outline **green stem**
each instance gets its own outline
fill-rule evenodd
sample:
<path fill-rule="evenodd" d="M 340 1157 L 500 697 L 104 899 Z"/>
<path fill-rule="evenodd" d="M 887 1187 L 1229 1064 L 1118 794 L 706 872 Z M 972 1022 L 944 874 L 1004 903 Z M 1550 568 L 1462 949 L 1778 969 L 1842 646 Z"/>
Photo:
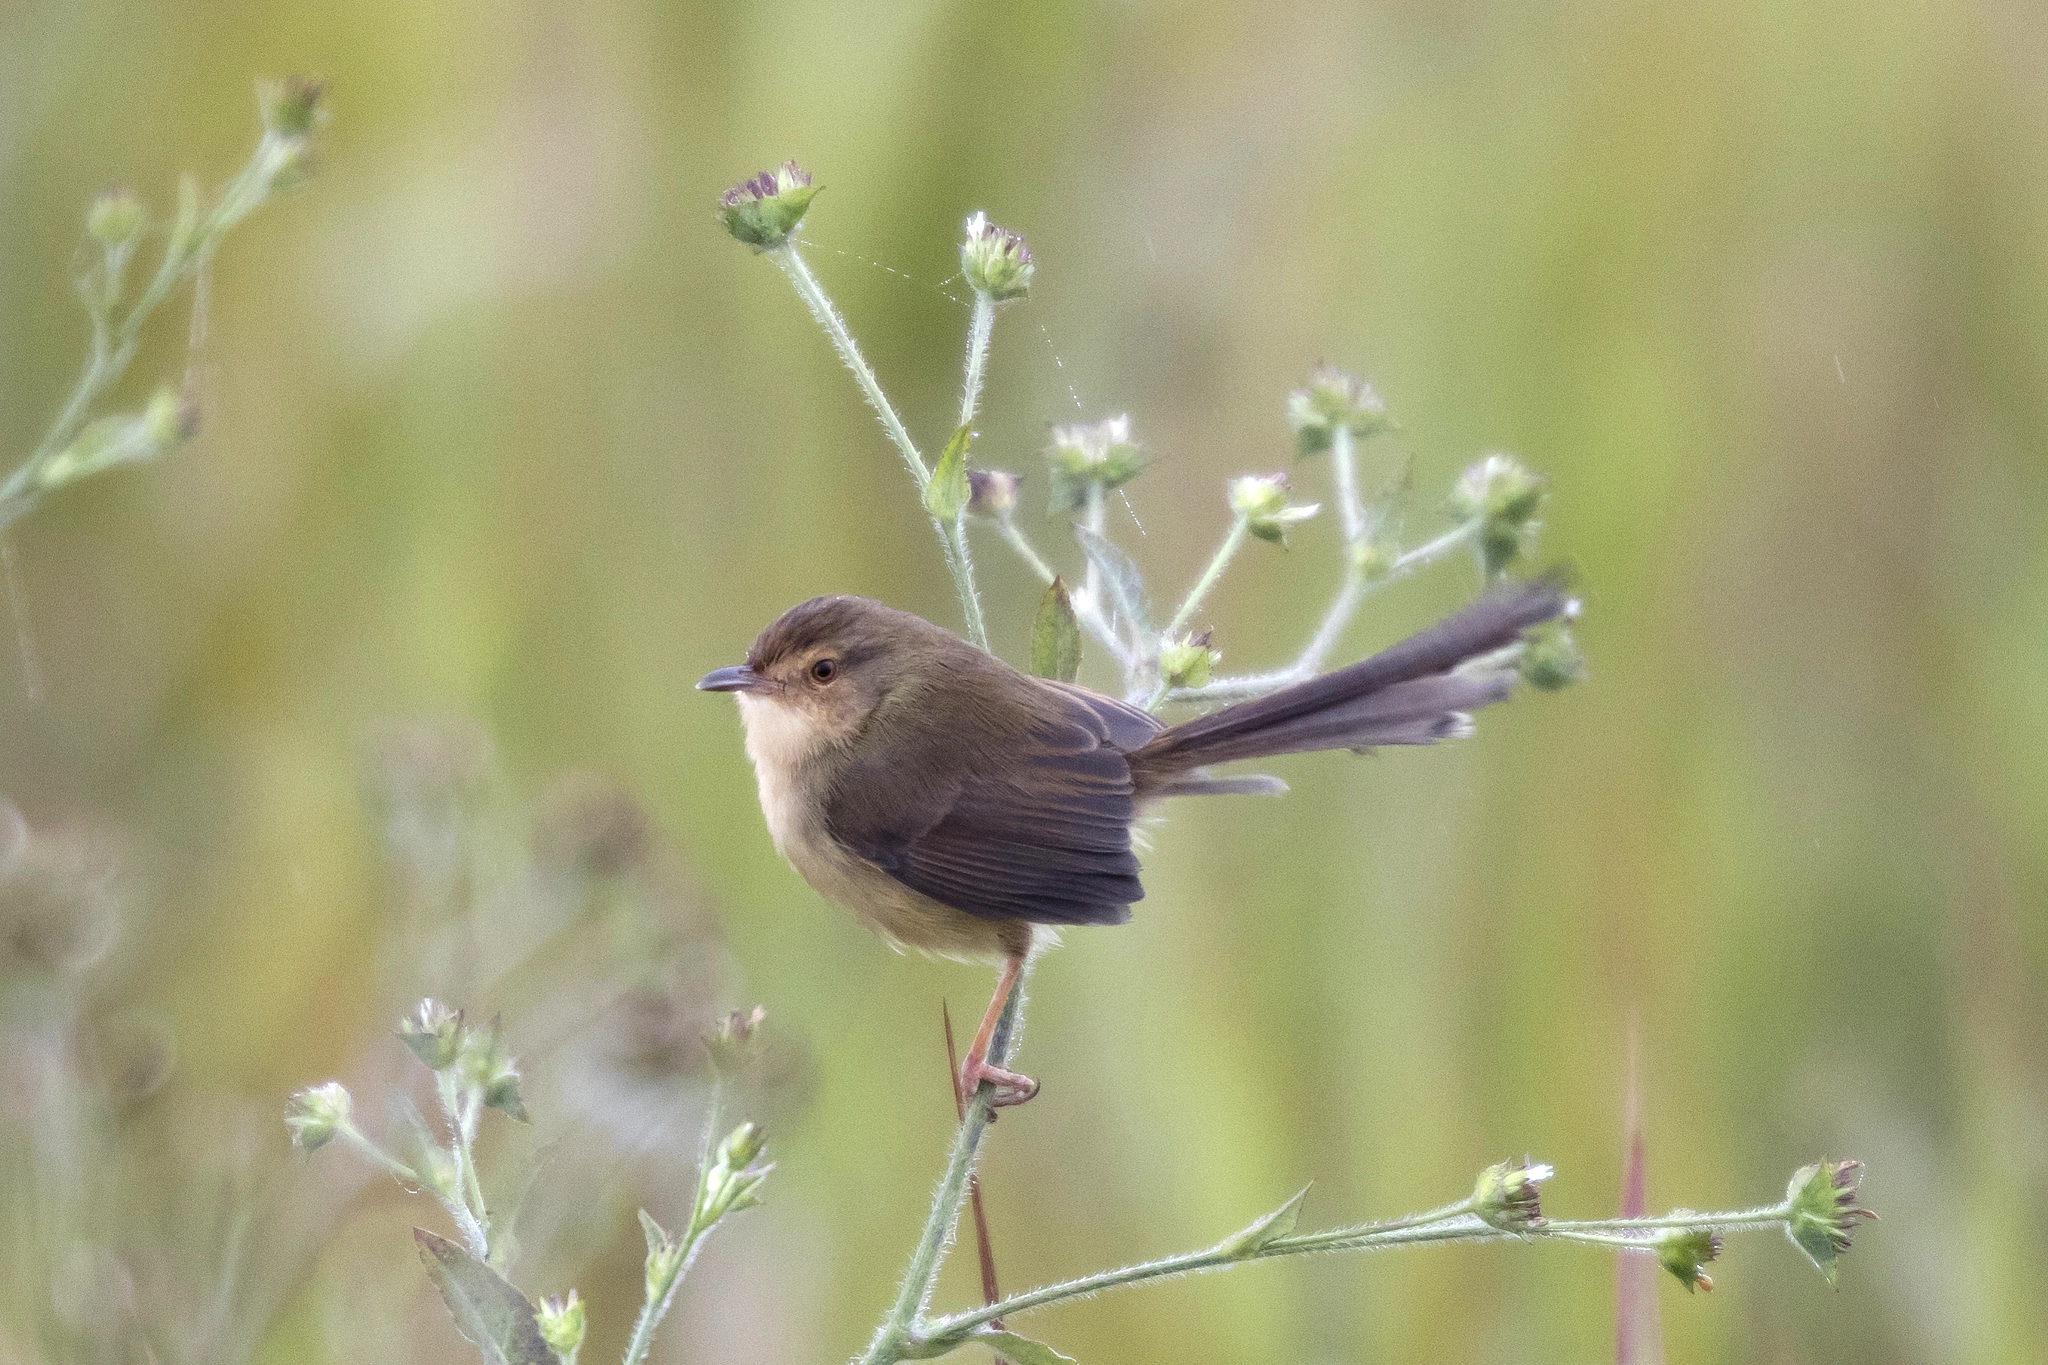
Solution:
<path fill-rule="evenodd" d="M 1202 575 L 1197 581 L 1166 628 L 1165 635 L 1171 638 L 1179 635 L 1247 538 L 1250 518 L 1240 513 Z"/>
<path fill-rule="evenodd" d="M 792 237 L 764 252 L 783 272 L 848 369 L 853 373 L 867 403 L 876 413 L 889 439 L 896 447 L 922 498 L 932 476 L 909 434 L 839 312 L 800 253 Z M 950 528 L 936 516 L 930 518 L 948 571 L 953 580 L 970 636 L 979 649 L 988 650 L 985 626 L 963 533 L 957 526 Z"/>
<path fill-rule="evenodd" d="M 993 1084 L 985 1082 L 977 1091 L 959 1128 L 922 1234 L 906 1268 L 897 1300 L 856 1365 L 885 1365 L 906 1358 L 921 1335 L 917 1327 L 957 1223 L 983 1136 L 992 1121 Z M 1021 1026 L 1025 982 L 1019 981 L 1006 1005 L 987 1054 L 989 1062 L 1000 1067 L 1007 1063 Z"/>
<path fill-rule="evenodd" d="M 337 1135 L 373 1164 L 408 1186 L 418 1187 L 422 1182 L 412 1167 L 392 1156 L 348 1121 L 344 1120 L 336 1128 Z"/>
<path fill-rule="evenodd" d="M 480 1260 L 489 1260 L 489 1218 L 475 1164 L 473 1148 L 477 1116 L 475 1097 L 459 1085 L 452 1067 L 436 1073 L 437 1093 L 451 1133 L 451 1153 L 455 1161 L 458 1183 L 456 1200 L 450 1202 L 450 1212 L 455 1214 L 459 1203 L 461 1210 L 457 1220 L 463 1224 L 465 1239 L 473 1243 L 471 1250 Z"/>
<path fill-rule="evenodd" d="M 996 304 L 985 294 L 976 290 L 964 366 L 963 391 L 959 425 L 970 426 L 975 417 L 983 384 L 987 356 L 990 349 Z"/>
<path fill-rule="evenodd" d="M 715 1074 L 708 1102 L 704 1133 L 701 1143 L 697 1185 L 694 1192 L 688 1226 L 684 1230 L 683 1254 L 677 1261 L 674 1271 L 659 1285 L 649 1285 L 621 1365 L 644 1365 L 655 1333 L 671 1307 L 674 1295 L 696 1256 L 710 1227 L 702 1222 L 707 1197 L 709 1176 L 724 1120 L 728 1089 L 723 1074 Z"/>
<path fill-rule="evenodd" d="M 1587 1233 L 1667 1230 L 1675 1228 L 1687 1229 L 1710 1226 L 1717 1229 L 1733 1229 L 1772 1227 L 1784 1224 L 1791 1213 L 1788 1204 L 1780 1204 L 1740 1211 L 1714 1214 L 1676 1213 L 1650 1217 L 1595 1220 L 1553 1220 L 1544 1225 L 1542 1232 L 1563 1235 Z"/>

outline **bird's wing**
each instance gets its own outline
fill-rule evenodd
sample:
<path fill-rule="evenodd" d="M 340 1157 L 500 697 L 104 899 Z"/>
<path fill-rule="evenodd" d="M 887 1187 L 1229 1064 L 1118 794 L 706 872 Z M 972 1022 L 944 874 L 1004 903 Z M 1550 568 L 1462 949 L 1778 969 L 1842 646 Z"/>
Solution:
<path fill-rule="evenodd" d="M 1057 924 L 1105 924 L 1126 922 L 1131 904 L 1144 896 L 1128 832 L 1134 813 L 1132 778 L 1110 721 L 1078 701 L 1067 699 L 1003 746 L 1004 761 L 996 765 L 978 762 L 964 745 L 956 760 L 878 765 L 855 761 L 843 771 L 826 806 L 827 829 L 844 846 L 923 895 L 979 918 Z"/>

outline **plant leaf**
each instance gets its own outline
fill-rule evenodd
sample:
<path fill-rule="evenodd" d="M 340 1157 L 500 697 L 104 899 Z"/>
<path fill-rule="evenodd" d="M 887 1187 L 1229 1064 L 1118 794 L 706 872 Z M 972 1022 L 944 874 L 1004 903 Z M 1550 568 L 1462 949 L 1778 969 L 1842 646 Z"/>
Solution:
<path fill-rule="evenodd" d="M 1156 648 L 1155 632 L 1150 622 L 1149 606 L 1141 574 L 1134 562 L 1107 538 L 1077 523 L 1074 530 L 1081 547 L 1101 573 L 1113 609 L 1127 621 L 1143 648 Z"/>
<path fill-rule="evenodd" d="M 437 1287 L 459 1331 L 479 1349 L 487 1365 L 555 1365 L 555 1358 L 540 1334 L 533 1305 L 522 1292 L 459 1244 L 417 1227 L 413 1233 L 428 1274 Z"/>
<path fill-rule="evenodd" d="M 1302 1205 L 1311 1187 L 1306 1186 L 1288 1201 L 1219 1245 L 1217 1250 L 1238 1259 L 1249 1258 L 1276 1241 L 1294 1233 Z"/>
<path fill-rule="evenodd" d="M 955 432 L 943 450 L 934 473 L 923 493 L 924 505 L 933 516 L 943 522 L 951 522 L 957 518 L 968 501 L 970 489 L 966 465 L 972 434 L 970 426 L 963 424 Z"/>
<path fill-rule="evenodd" d="M 1032 631 L 1030 659 L 1031 672 L 1036 676 L 1071 683 L 1076 677 L 1082 654 L 1081 633 L 1068 592 L 1062 580 L 1056 575 L 1039 606 Z"/>
<path fill-rule="evenodd" d="M 970 1339 L 975 1343 L 990 1347 L 1016 1365 L 1076 1365 L 1074 1359 L 1059 1352 L 1044 1343 L 1006 1331 L 986 1331 L 977 1333 Z"/>

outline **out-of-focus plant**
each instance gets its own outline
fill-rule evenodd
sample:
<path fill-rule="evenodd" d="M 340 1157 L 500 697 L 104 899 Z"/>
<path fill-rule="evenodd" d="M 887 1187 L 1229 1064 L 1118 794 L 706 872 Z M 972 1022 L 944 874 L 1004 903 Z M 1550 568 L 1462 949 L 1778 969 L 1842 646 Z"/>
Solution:
<path fill-rule="evenodd" d="M 167 223 L 156 221 L 133 190 L 117 187 L 102 192 L 88 209 L 85 222 L 89 263 L 75 283 L 91 323 L 90 355 L 67 401 L 33 452 L 0 485 L 0 531 L 22 517 L 47 493 L 115 467 L 154 460 L 172 452 L 192 436 L 200 419 L 197 404 L 186 383 L 162 383 L 139 411 L 92 415 L 132 362 L 148 321 L 180 285 L 204 278 L 223 240 L 249 215 L 306 180 L 314 163 L 314 136 L 327 117 L 320 83 L 294 77 L 259 84 L 258 95 L 263 131 L 247 164 L 207 201 L 192 174 L 181 177 L 175 214 Z M 129 269 L 146 241 L 160 229 L 164 234 L 161 258 L 139 293 L 128 295 Z"/>
<path fill-rule="evenodd" d="M 1250 539 L 1285 546 L 1289 529 L 1319 513 L 1320 505 L 1294 502 L 1286 473 L 1244 475 L 1224 488 L 1231 521 L 1217 550 L 1163 625 L 1154 615 L 1141 569 L 1108 535 L 1107 497 L 1151 464 L 1126 415 L 1055 429 L 1048 452 L 1051 515 L 1069 519 L 1085 565 L 1076 589 L 1017 523 L 1021 476 L 969 464 L 995 315 L 1027 295 L 1038 267 L 1022 236 L 976 213 L 966 221 L 959 271 L 973 293 L 958 421 L 932 465 L 921 453 L 836 307 L 800 251 L 797 232 L 818 190 L 809 174 L 790 162 L 731 188 L 720 201 L 720 216 L 731 235 L 765 255 L 784 273 L 855 379 L 912 477 L 959 598 L 967 634 L 982 649 L 990 647 L 967 540 L 970 519 L 985 520 L 1048 587 L 1033 623 L 1031 671 L 1068 682 L 1076 675 L 1084 634 L 1115 660 L 1127 699 L 1149 708 L 1228 701 L 1261 695 L 1320 672 L 1370 590 L 1465 550 L 1474 554 L 1483 584 L 1524 557 L 1539 528 L 1544 482 L 1510 455 L 1487 455 L 1464 471 L 1446 501 L 1451 525 L 1417 544 L 1405 546 L 1399 490 L 1368 499 L 1361 491 L 1359 443 L 1392 428 L 1383 401 L 1362 379 L 1324 365 L 1286 403 L 1298 460 L 1326 460 L 1344 544 L 1337 589 L 1314 634 L 1290 664 L 1262 673 L 1216 678 L 1212 629 L 1194 627 L 1208 595 Z M 1067 1358 L 1003 1325 L 1014 1314 L 1128 1285 L 1302 1252 L 1369 1250 L 1446 1241 L 1576 1242 L 1655 1257 L 1690 1290 L 1712 1288 L 1703 1267 L 1720 1254 L 1724 1232 L 1780 1227 L 1831 1281 L 1854 1226 L 1872 1215 L 1856 1203 L 1859 1162 L 1824 1162 L 1795 1173 L 1783 1201 L 1749 1210 L 1596 1220 L 1552 1221 L 1541 1213 L 1538 1188 L 1552 1169 L 1524 1162 L 1490 1166 L 1467 1197 L 1425 1213 L 1311 1233 L 1295 1231 L 1306 1191 L 1214 1247 L 1082 1277 L 990 1301 L 974 1310 L 933 1317 L 929 1300 L 971 1188 L 981 1142 L 994 1117 L 990 1084 L 968 1102 L 921 1238 L 859 1365 L 938 1357 L 966 1345 L 986 1346 L 1015 1365 L 1052 1365 Z M 1573 682 L 1583 666 L 1568 624 L 1555 624 L 1487 661 L 1549 691 Z M 1021 1026 L 1023 991 L 1013 991 L 988 1054 L 1003 1065 Z"/>
<path fill-rule="evenodd" d="M 535 1302 L 509 1281 L 509 1231 L 518 1207 L 488 1207 L 475 1153 L 482 1113 L 496 1109 L 512 1120 L 527 1122 L 518 1066 L 506 1050 L 499 1022 L 475 1027 L 459 1011 L 427 998 L 397 1025 L 398 1038 L 433 1078 L 441 1122 L 438 1132 L 406 1100 L 400 1104 L 409 1138 L 402 1158 L 357 1127 L 349 1090 L 333 1080 L 293 1094 L 284 1121 L 295 1145 L 309 1153 L 338 1140 L 409 1190 L 430 1195 L 445 1208 L 460 1236 L 457 1241 L 416 1226 L 413 1233 L 423 1262 L 457 1327 L 493 1365 L 576 1365 L 586 1330 L 586 1309 L 575 1291 Z M 625 1365 L 642 1365 L 683 1277 L 708 1234 L 727 1216 L 753 1206 L 772 1166 L 761 1161 L 766 1140 L 758 1124 L 746 1121 L 722 1136 L 728 1080 L 739 1073 L 754 1050 L 763 1010 L 732 1014 L 704 1041 L 716 1076 L 687 1220 L 672 1232 L 642 1208 L 638 1214 L 647 1242 L 643 1303 L 623 1358 Z"/>

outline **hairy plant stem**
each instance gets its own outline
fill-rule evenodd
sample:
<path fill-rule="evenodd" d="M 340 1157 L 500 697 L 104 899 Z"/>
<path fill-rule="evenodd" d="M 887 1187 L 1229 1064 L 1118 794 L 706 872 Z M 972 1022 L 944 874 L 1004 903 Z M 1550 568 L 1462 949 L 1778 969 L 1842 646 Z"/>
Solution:
<path fill-rule="evenodd" d="M 104 263 L 106 292 L 97 298 L 87 295 L 86 304 L 94 325 L 90 358 L 59 413 L 32 454 L 0 484 L 0 532 L 31 510 L 41 498 L 40 480 L 47 466 L 76 439 L 95 403 L 124 375 L 136 352 L 144 324 L 180 282 L 205 271 L 225 234 L 268 198 L 277 178 L 304 149 L 303 140 L 266 131 L 247 164 L 223 187 L 212 211 L 174 228 L 159 268 L 118 324 L 110 318 L 133 246 L 132 242 L 106 252 Z"/>
<path fill-rule="evenodd" d="M 970 325 L 963 375 L 963 392 L 959 425 L 970 426 L 975 418 L 984 381 L 986 360 L 990 349 L 996 306 L 986 293 L 976 291 Z"/>
<path fill-rule="evenodd" d="M 703 1222 L 710 1174 L 723 1123 L 727 1097 L 727 1085 L 723 1073 L 714 1073 L 700 1149 L 698 1180 L 687 1226 L 683 1233 L 683 1251 L 670 1275 L 660 1284 L 649 1284 L 621 1365 L 644 1365 L 652 1345 L 654 1334 L 670 1309 L 677 1289 L 699 1252 L 710 1226 Z"/>
<path fill-rule="evenodd" d="M 1249 517 L 1241 513 L 1236 517 L 1229 531 L 1203 573 L 1191 589 L 1164 632 L 1167 637 L 1177 637 L 1186 626 L 1203 600 L 1245 542 L 1249 529 Z"/>
<path fill-rule="evenodd" d="M 458 1185 L 453 1201 L 448 1201 L 451 1214 L 455 1214 L 473 1254 L 486 1262 L 490 1257 L 489 1218 L 475 1162 L 474 1143 L 480 1098 L 473 1089 L 460 1085 L 452 1067 L 436 1073 L 437 1093 L 451 1133 L 450 1151 L 455 1163 Z M 461 1205 L 461 1213 L 456 1213 L 456 1204 Z"/>
<path fill-rule="evenodd" d="M 785 275 L 858 383 L 866 402 L 875 411 L 889 439 L 896 447 L 922 498 L 933 476 L 841 316 L 791 238 L 764 251 Z M 968 554 L 964 529 L 957 520 L 950 526 L 934 514 L 930 519 L 960 602 L 970 639 L 985 652 L 989 648 L 985 624 Z M 969 368 L 980 369 L 970 347 Z M 978 376 L 972 381 L 977 399 L 980 382 Z M 984 333 L 980 345 L 985 354 L 988 339 Z"/>
<path fill-rule="evenodd" d="M 910 1352 L 922 1335 L 917 1328 L 946 1252 L 951 1243 L 982 1140 L 993 1119 L 993 1084 L 983 1083 L 969 1103 L 965 1119 L 959 1125 L 945 1171 L 938 1186 L 924 1229 L 907 1265 L 896 1301 L 857 1365 L 886 1365 L 911 1357 Z M 1007 1064 L 1021 1027 L 1026 982 L 1019 981 L 1006 1005 L 988 1049 L 988 1060 L 999 1067 Z"/>

